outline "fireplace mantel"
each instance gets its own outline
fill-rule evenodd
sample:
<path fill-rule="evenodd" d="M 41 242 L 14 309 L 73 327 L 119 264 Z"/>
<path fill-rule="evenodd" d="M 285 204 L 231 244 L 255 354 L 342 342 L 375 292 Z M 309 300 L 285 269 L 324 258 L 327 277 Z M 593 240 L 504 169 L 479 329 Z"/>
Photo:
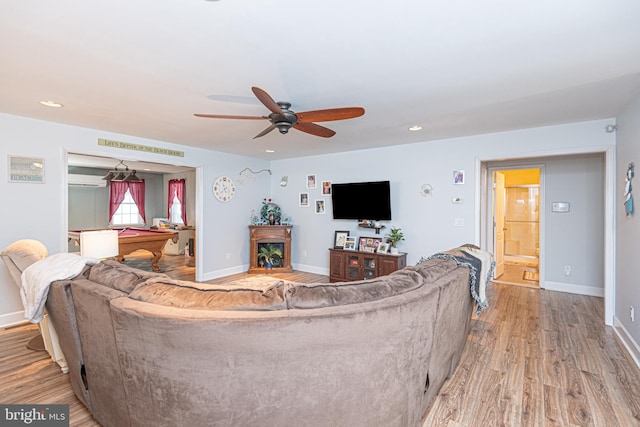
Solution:
<path fill-rule="evenodd" d="M 262 225 L 260 226 L 249 226 L 250 232 L 250 267 L 248 271 L 249 274 L 275 272 L 292 272 L 291 261 L 291 239 L 292 225 Z M 262 243 L 282 243 L 284 246 L 283 266 L 279 267 L 274 267 L 269 270 L 265 267 L 261 267 L 258 262 L 258 245 Z"/>

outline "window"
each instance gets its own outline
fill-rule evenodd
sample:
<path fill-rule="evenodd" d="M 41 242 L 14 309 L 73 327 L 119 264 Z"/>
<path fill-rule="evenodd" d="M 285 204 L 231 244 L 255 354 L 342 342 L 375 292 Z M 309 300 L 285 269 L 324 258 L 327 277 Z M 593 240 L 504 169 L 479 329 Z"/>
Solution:
<path fill-rule="evenodd" d="M 170 206 L 169 211 L 169 219 L 170 223 L 180 224 L 184 224 L 182 217 L 182 204 L 176 195 L 174 195 L 173 202 Z"/>
<path fill-rule="evenodd" d="M 171 223 L 187 225 L 185 195 L 185 179 L 171 179 L 168 183 L 168 218 Z"/>
<path fill-rule="evenodd" d="M 131 192 L 127 189 L 123 200 L 118 207 L 112 218 L 111 225 L 136 225 L 145 224 L 140 214 L 137 206 L 132 197 Z"/>
<path fill-rule="evenodd" d="M 142 225 L 146 223 L 145 206 L 145 185 L 144 181 L 137 182 L 112 181 L 110 184 L 110 198 L 109 209 L 110 225 L 114 226 L 129 225 Z"/>

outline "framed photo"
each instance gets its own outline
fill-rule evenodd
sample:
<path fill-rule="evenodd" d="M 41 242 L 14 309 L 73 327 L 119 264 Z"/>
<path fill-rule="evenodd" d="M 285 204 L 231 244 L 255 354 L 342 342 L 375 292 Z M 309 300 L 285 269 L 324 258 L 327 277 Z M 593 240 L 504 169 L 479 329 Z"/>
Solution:
<path fill-rule="evenodd" d="M 323 199 L 318 199 L 316 200 L 315 201 L 315 213 L 318 214 L 325 214 L 326 210 L 325 209 L 325 200 Z"/>
<path fill-rule="evenodd" d="M 337 249 L 343 249 L 345 245 L 346 239 L 349 235 L 349 231 L 335 231 L 334 242 L 334 248 Z"/>
<path fill-rule="evenodd" d="M 465 180 L 465 171 L 463 170 L 454 170 L 453 175 L 453 184 L 460 185 L 464 184 Z"/>
<path fill-rule="evenodd" d="M 343 249 L 347 250 L 351 250 L 355 251 L 356 249 L 356 237 L 354 236 L 349 236 L 345 238 L 345 241 Z"/>
<path fill-rule="evenodd" d="M 307 193 L 299 193 L 299 206 L 302 207 L 309 207 L 309 194 Z"/>
<path fill-rule="evenodd" d="M 380 242 L 377 249 L 377 253 L 388 253 L 390 245 L 391 244 L 384 242 Z"/>
<path fill-rule="evenodd" d="M 290 225 L 292 224 L 290 216 L 283 216 L 281 220 L 281 225 Z"/>
<path fill-rule="evenodd" d="M 376 252 L 379 245 L 382 241 L 382 238 L 370 237 L 360 237 L 359 244 L 359 250 L 365 252 Z"/>
<path fill-rule="evenodd" d="M 322 194 L 325 195 L 331 195 L 331 188 L 332 182 L 330 181 L 322 181 Z"/>
<path fill-rule="evenodd" d="M 316 175 L 314 174 L 309 174 L 307 175 L 306 176 L 306 188 L 309 189 L 316 189 Z"/>
<path fill-rule="evenodd" d="M 8 159 L 9 182 L 14 183 L 44 183 L 44 159 L 40 158 L 9 156 Z"/>

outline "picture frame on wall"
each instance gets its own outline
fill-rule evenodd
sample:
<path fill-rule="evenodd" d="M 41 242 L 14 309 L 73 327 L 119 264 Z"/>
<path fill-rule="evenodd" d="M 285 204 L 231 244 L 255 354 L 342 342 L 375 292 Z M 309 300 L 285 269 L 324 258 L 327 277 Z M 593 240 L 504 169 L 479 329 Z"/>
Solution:
<path fill-rule="evenodd" d="M 13 183 L 44 183 L 44 159 L 40 158 L 16 156 L 8 156 L 8 182 Z"/>
<path fill-rule="evenodd" d="M 346 238 L 349 237 L 349 231 L 335 231 L 334 238 L 334 248 L 337 249 L 344 249 Z"/>
<path fill-rule="evenodd" d="M 325 195 L 331 195 L 331 190 L 332 182 L 330 181 L 322 181 L 322 194 Z"/>
<path fill-rule="evenodd" d="M 354 251 L 357 249 L 356 237 L 354 236 L 349 236 L 345 238 L 345 241 L 343 249 L 345 250 L 349 250 Z"/>
<path fill-rule="evenodd" d="M 305 192 L 306 193 L 299 193 L 299 206 L 302 207 L 309 207 L 309 194 Z"/>
<path fill-rule="evenodd" d="M 454 170 L 453 175 L 453 184 L 458 185 L 463 185 L 465 182 L 465 171 L 463 170 Z"/>
<path fill-rule="evenodd" d="M 307 174 L 306 177 L 306 188 L 309 189 L 316 189 L 317 185 L 316 180 L 316 175 L 314 174 Z"/>
<path fill-rule="evenodd" d="M 315 200 L 315 213 L 318 214 L 324 214 L 326 213 L 325 204 L 325 200 L 321 199 L 317 199 L 319 200 Z"/>

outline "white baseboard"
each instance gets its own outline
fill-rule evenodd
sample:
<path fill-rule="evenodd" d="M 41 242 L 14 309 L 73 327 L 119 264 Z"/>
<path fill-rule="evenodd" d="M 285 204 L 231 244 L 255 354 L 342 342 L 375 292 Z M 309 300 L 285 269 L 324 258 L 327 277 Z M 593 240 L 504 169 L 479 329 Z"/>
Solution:
<path fill-rule="evenodd" d="M 548 290 L 571 293 L 576 294 L 592 296 L 600 297 L 604 297 L 604 288 L 598 288 L 590 286 L 579 285 L 556 282 L 545 281 L 542 285 L 541 288 Z"/>
<path fill-rule="evenodd" d="M 240 273 L 247 272 L 249 268 L 249 264 L 245 265 L 242 265 L 215 271 L 206 273 L 203 274 L 201 281 L 206 281 L 216 279 L 222 277 Z"/>
<path fill-rule="evenodd" d="M 640 347 L 631 336 L 622 323 L 615 315 L 614 317 L 614 331 L 638 367 L 640 369 Z"/>
<path fill-rule="evenodd" d="M 24 316 L 24 311 L 19 311 L 17 312 L 9 313 L 0 315 L 0 327 L 3 328 L 17 326 L 21 324 L 28 323 L 28 320 Z"/>
<path fill-rule="evenodd" d="M 321 268 L 319 267 L 302 264 L 291 264 L 294 269 L 294 270 L 312 273 L 323 275 L 329 275 L 329 269 L 327 268 Z"/>

